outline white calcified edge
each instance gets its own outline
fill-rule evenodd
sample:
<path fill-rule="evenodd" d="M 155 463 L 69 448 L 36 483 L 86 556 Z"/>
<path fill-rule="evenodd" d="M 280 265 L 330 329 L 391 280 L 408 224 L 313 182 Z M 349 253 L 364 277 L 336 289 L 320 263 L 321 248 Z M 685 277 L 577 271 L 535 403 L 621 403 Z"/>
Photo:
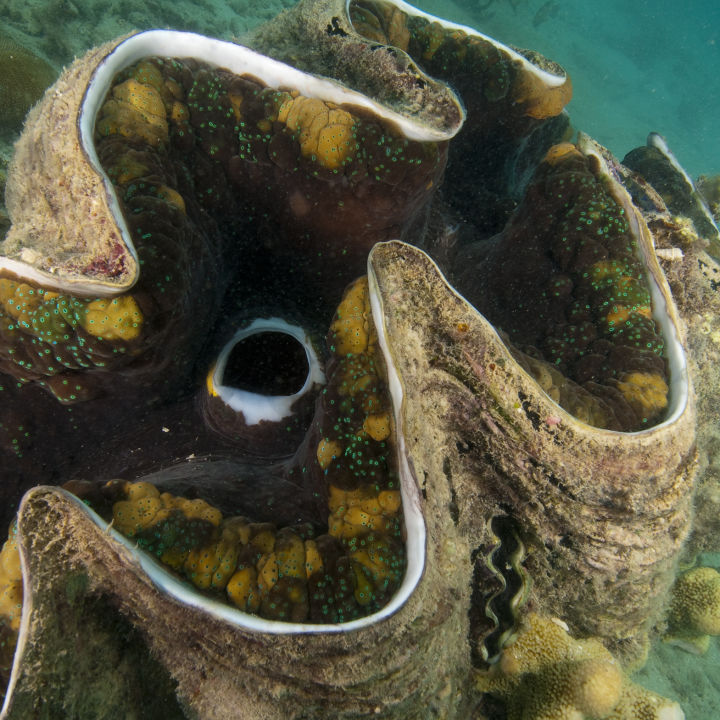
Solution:
<path fill-rule="evenodd" d="M 392 402 L 395 425 L 395 435 L 397 440 L 396 457 L 400 479 L 404 522 L 406 530 L 406 572 L 402 583 L 391 603 L 397 599 L 398 607 L 403 604 L 413 591 L 420 580 L 424 571 L 426 556 L 426 530 L 423 516 L 419 489 L 414 475 L 409 466 L 407 449 L 404 437 L 404 424 L 403 420 L 404 398 L 403 387 L 394 363 L 387 339 L 382 299 L 377 280 L 372 265 L 372 250 L 367 262 L 369 296 L 373 319 L 386 368 L 388 386 Z"/>
<path fill-rule="evenodd" d="M 720 230 L 709 208 L 702 195 L 697 189 L 694 182 L 679 162 L 674 154 L 670 149 L 664 137 L 658 133 L 653 132 L 648 135 L 647 142 L 647 147 L 653 147 L 660 151 L 668 161 L 673 168 L 681 175 L 689 187 L 691 194 L 695 197 L 708 221 L 720 238 Z"/>
<path fill-rule="evenodd" d="M 20 672 L 20 668 L 29 632 L 29 626 L 33 608 L 30 587 L 28 567 L 23 547 L 18 544 L 22 575 L 23 593 L 23 600 L 21 614 L 21 619 L 13 662 L 2 708 L 0 710 L 0 720 L 6 717 L 6 713 L 11 709 L 14 689 Z"/>
<path fill-rule="evenodd" d="M 182 603 L 206 613 L 213 617 L 250 632 L 281 635 L 288 634 L 331 634 L 359 630 L 375 624 L 394 614 L 405 604 L 419 581 L 424 567 L 425 549 L 425 530 L 415 484 L 406 459 L 401 455 L 399 462 L 405 524 L 408 536 L 406 543 L 407 566 L 403 582 L 386 606 L 377 612 L 349 622 L 321 624 L 284 622 L 265 619 L 259 616 L 245 613 L 230 605 L 204 596 L 195 590 L 189 581 L 183 582 L 169 572 L 152 557 L 138 548 L 135 542 L 121 534 L 87 505 L 74 495 L 60 488 L 51 489 L 63 495 L 85 513 L 104 532 L 127 551 L 137 565 L 158 589 Z M 16 670 L 27 633 L 30 613 L 30 602 L 23 604 L 20 632 L 8 694 L 13 687 Z M 23 579 L 25 598 L 31 598 L 27 581 L 26 567 L 23 560 Z M 408 497 L 414 497 L 414 501 L 408 501 Z M 411 488 L 409 496 L 406 488 Z"/>
<path fill-rule="evenodd" d="M 250 325 L 237 331 L 233 337 L 224 347 L 218 357 L 212 376 L 212 387 L 224 403 L 236 412 L 242 413 L 246 424 L 250 426 L 257 424 L 261 421 L 278 422 L 292 414 L 292 405 L 300 398 L 315 384 L 325 384 L 325 377 L 315 350 L 305 330 L 301 327 L 289 324 L 282 318 L 273 317 L 255 319 Z M 239 341 L 247 337 L 264 332 L 272 332 L 286 334 L 296 339 L 304 347 L 309 369 L 305 382 L 300 390 L 292 395 L 278 396 L 268 396 L 241 390 L 221 384 L 222 379 L 230 352 Z"/>
<path fill-rule="evenodd" d="M 29 281 L 38 285 L 45 289 L 49 289 L 54 291 L 75 293 L 81 295 L 92 295 L 98 297 L 107 297 L 116 295 L 127 291 L 132 285 L 128 284 L 115 288 L 103 283 L 85 279 L 78 275 L 76 278 L 62 277 L 51 272 L 41 270 L 30 263 L 0 255 L 0 274 L 5 271 L 12 273 L 23 281 Z M 35 253 L 26 249 L 21 253 L 26 256 L 26 252 Z M 124 233 L 122 242 L 127 242 Z M 131 251 L 135 257 L 134 245 Z"/>
<path fill-rule="evenodd" d="M 180 60 L 190 58 L 209 63 L 239 75 L 248 74 L 257 78 L 272 88 L 297 90 L 304 96 L 332 102 L 340 105 L 347 104 L 365 108 L 396 125 L 409 139 L 419 141 L 437 141 L 450 139 L 455 133 L 443 133 L 419 124 L 332 80 L 311 75 L 238 44 L 219 40 L 193 33 L 164 30 L 152 30 L 137 34 L 122 42 L 98 64 L 89 83 L 81 108 L 79 126 L 82 146 L 95 170 L 101 175 L 106 186 L 109 204 L 129 251 L 137 260 L 137 253 L 119 206 L 113 185 L 100 164 L 93 140 L 96 117 L 115 75 L 127 67 L 146 57 L 168 57 Z M 105 294 L 113 294 L 108 288 L 103 288 Z"/>
<path fill-rule="evenodd" d="M 272 88 L 298 90 L 302 95 L 342 105 L 353 105 L 367 109 L 377 116 L 392 123 L 410 140 L 424 142 L 448 141 L 458 131 L 442 132 L 416 122 L 333 80 L 312 75 L 260 54 L 244 46 L 192 33 L 166 30 L 152 30 L 139 33 L 121 42 L 100 62 L 93 72 L 84 96 L 77 121 L 81 145 L 92 167 L 102 179 L 105 186 L 107 202 L 127 250 L 137 262 L 138 256 L 112 183 L 101 166 L 93 141 L 96 117 L 116 74 L 142 58 L 159 56 L 180 59 L 191 58 L 209 63 L 237 74 L 249 74 L 259 79 Z M 0 256 L 0 271 L 7 270 L 21 278 L 55 290 L 104 297 L 110 297 L 126 292 L 137 282 L 137 275 L 129 282 L 121 286 L 110 286 L 104 282 L 80 277 L 64 279 L 53 273 L 34 268 L 31 260 L 23 261 Z"/>
<path fill-rule="evenodd" d="M 670 384 L 669 415 L 664 421 L 642 430 L 629 432 L 606 429 L 588 425 L 564 409 L 545 393 L 535 380 L 514 358 L 492 324 L 460 293 L 452 286 L 433 259 L 422 250 L 399 240 L 387 241 L 410 246 L 414 251 L 422 253 L 438 274 L 450 292 L 468 307 L 470 311 L 480 317 L 495 336 L 505 356 L 505 360 L 530 379 L 537 388 L 556 409 L 555 411 L 564 421 L 591 428 L 595 432 L 599 434 L 633 436 L 649 434 L 674 422 L 686 409 L 689 399 L 689 382 L 685 354 L 677 332 L 666 312 L 664 320 L 656 317 L 662 328 L 666 340 L 672 349 L 669 360 L 670 368 Z M 653 296 L 653 304 L 660 302 L 662 308 L 667 308 L 665 299 L 658 287 L 651 285 Z M 378 243 L 376 247 L 385 243 Z"/>
<path fill-rule="evenodd" d="M 556 75 L 540 68 L 532 63 L 525 57 L 515 50 L 491 37 L 482 33 L 471 27 L 440 18 L 421 10 L 402 0 L 383 0 L 389 4 L 413 16 L 425 18 L 431 22 L 435 22 L 446 28 L 462 31 L 468 35 L 479 37 L 508 53 L 512 58 L 522 63 L 525 69 L 537 76 L 549 87 L 560 87 L 567 79 L 567 74 Z M 346 16 L 350 18 L 349 8 L 353 0 L 346 0 Z"/>
<path fill-rule="evenodd" d="M 648 135 L 646 143 L 648 147 L 654 147 L 662 153 L 671 165 L 684 179 L 691 190 L 695 191 L 694 183 L 670 149 L 664 137 L 657 132 L 652 132 Z"/>
<path fill-rule="evenodd" d="M 667 416 L 662 422 L 632 434 L 647 432 L 669 425 L 683 414 L 689 399 L 689 380 L 685 352 L 676 326 L 672 319 L 674 315 L 668 306 L 667 298 L 671 296 L 671 292 L 656 258 L 652 236 L 643 218 L 635 207 L 626 188 L 613 177 L 603 156 L 594 140 L 581 134 L 578 143 L 579 150 L 587 156 L 591 155 L 598 160 L 603 174 L 610 180 L 616 199 L 623 208 L 632 233 L 638 240 L 638 248 L 645 265 L 650 270 L 648 274 L 651 297 L 652 317 L 660 327 L 664 339 L 670 374 L 668 406 Z M 662 290 L 659 283 L 664 283 Z"/>

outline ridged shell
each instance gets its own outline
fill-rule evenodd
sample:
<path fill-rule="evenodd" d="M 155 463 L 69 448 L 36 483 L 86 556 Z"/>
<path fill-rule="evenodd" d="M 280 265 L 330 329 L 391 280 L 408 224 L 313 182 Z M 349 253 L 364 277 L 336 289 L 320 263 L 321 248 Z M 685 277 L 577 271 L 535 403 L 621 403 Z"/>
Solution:
<path fill-rule="evenodd" d="M 404 392 L 404 434 L 408 456 L 425 497 L 445 505 L 454 525 L 472 537 L 471 543 L 480 564 L 495 545 L 487 524 L 492 517 L 509 515 L 526 546 L 525 567 L 533 582 L 532 601 L 542 612 L 565 619 L 576 632 L 603 637 L 612 647 L 633 653 L 634 642 L 643 643 L 645 633 L 661 616 L 666 594 L 674 577 L 676 559 L 690 530 L 693 483 L 695 412 L 684 366 L 675 366 L 672 380 L 678 391 L 668 420 L 645 431 L 629 433 L 600 430 L 580 422 L 557 406 L 516 362 L 492 326 L 449 285 L 433 261 L 421 251 L 406 244 L 394 242 L 376 245 L 370 257 L 371 287 L 375 286 L 391 359 Z M 479 586 L 475 602 L 483 607 L 488 591 Z M 485 630 L 477 626 L 474 637 L 479 643 Z M 430 545 L 443 543 L 442 537 L 430 535 Z M 664 282 L 661 293 L 672 308 Z M 431 478 L 435 479 L 434 488 L 422 486 Z M 440 484 L 441 498 L 432 497 Z"/>

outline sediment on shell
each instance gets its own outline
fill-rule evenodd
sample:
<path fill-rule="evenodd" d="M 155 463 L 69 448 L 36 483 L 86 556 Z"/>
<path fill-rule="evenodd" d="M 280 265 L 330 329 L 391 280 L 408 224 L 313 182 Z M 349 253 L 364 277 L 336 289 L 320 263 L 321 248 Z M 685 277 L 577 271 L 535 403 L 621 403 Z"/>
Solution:
<path fill-rule="evenodd" d="M 530 601 L 545 614 L 564 618 L 575 632 L 602 637 L 607 644 L 630 655 L 642 644 L 645 634 L 661 616 L 677 558 L 690 529 L 694 463 L 694 405 L 686 390 L 677 399 L 671 420 L 639 433 L 624 433 L 595 429 L 577 420 L 555 404 L 515 360 L 490 324 L 448 285 L 433 262 L 420 251 L 402 243 L 378 244 L 371 255 L 371 282 L 377 289 L 389 343 L 388 349 L 406 395 L 404 411 L 407 452 L 419 478 L 440 475 L 450 484 L 458 524 L 472 534 L 480 563 L 495 544 L 485 525 L 491 518 L 508 514 L 526 546 L 525 568 L 533 583 Z M 478 642 L 483 631 L 474 628 Z"/>
<path fill-rule="evenodd" d="M 42 701 L 45 707 L 82 718 L 97 717 L 97 709 L 82 706 L 90 675 L 128 710 L 140 708 L 149 681 L 172 706 L 181 710 L 176 717 L 223 718 L 231 715 L 242 705 L 246 718 L 304 718 L 310 709 L 316 718 L 350 718 L 365 714 L 398 720 L 420 714 L 430 717 L 466 718 L 472 699 L 465 693 L 469 675 L 461 603 L 447 603 L 447 597 L 461 597 L 466 584 L 459 569 L 446 563 L 443 570 L 429 569 L 407 604 L 382 622 L 348 633 L 282 635 L 252 632 L 207 611 L 202 603 L 180 604 L 144 572 L 133 553 L 94 522 L 81 502 L 59 489 L 40 486 L 27 495 L 18 514 L 18 541 L 24 564 L 25 597 L 22 633 L 3 719 L 26 718 Z M 87 673 L 79 672 L 74 651 L 79 639 L 99 657 L 114 658 L 109 664 L 99 661 Z M 145 668 L 144 673 L 117 671 L 129 663 Z M 108 627 L 123 628 L 122 635 L 114 634 Z M 439 661 L 442 668 L 429 671 Z"/>

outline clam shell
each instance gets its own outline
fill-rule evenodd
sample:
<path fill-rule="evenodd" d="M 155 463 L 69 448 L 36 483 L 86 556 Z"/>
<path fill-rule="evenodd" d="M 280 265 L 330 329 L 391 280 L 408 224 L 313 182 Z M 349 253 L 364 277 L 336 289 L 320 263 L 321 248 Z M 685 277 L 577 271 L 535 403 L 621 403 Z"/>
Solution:
<path fill-rule="evenodd" d="M 504 221 L 507 207 L 521 194 L 528 175 L 550 145 L 569 135 L 569 122 L 563 109 L 572 96 L 572 83 L 566 70 L 538 53 L 510 47 L 472 28 L 437 17 L 400 0 L 304 0 L 243 37 L 243 43 L 314 73 L 339 79 L 349 86 L 423 125 L 431 132 L 457 134 L 449 148 L 449 163 L 440 193 L 465 222 L 473 222 L 478 228 Z"/>
<path fill-rule="evenodd" d="M 696 553 L 702 551 L 716 552 L 720 545 L 720 457 L 716 450 L 720 439 L 717 420 L 717 400 L 720 384 L 718 373 L 720 362 L 720 265 L 714 255 L 712 239 L 708 247 L 707 238 L 699 235 L 696 222 L 683 215 L 671 213 L 664 206 L 641 206 L 643 218 L 651 230 L 658 255 L 682 320 L 687 343 L 689 371 L 694 378 L 697 410 L 697 426 L 696 431 L 698 454 L 697 486 L 693 530 L 685 555 L 692 561 Z M 631 192 L 636 193 L 634 178 L 630 178 L 628 185 Z M 639 154 L 644 154 L 647 148 L 641 148 Z"/>
<path fill-rule="evenodd" d="M 426 570 L 415 591 L 381 621 L 360 622 L 353 627 L 294 627 L 255 619 L 254 627 L 242 613 L 216 607 L 149 567 L 153 561 L 143 560 L 131 542 L 118 535 L 73 496 L 58 488 L 38 487 L 25 496 L 18 515 L 18 541 L 24 569 L 24 600 L 20 639 L 2 718 L 25 718 L 42 705 L 61 715 L 91 716 L 82 707 L 90 674 L 117 711 L 145 706 L 143 687 L 155 687 L 168 708 L 180 707 L 189 715 L 212 719 L 233 716 L 241 706 L 247 719 L 316 717 L 349 718 L 365 714 L 402 719 L 421 713 L 430 717 L 467 718 L 472 700 L 466 692 L 470 670 L 465 631 L 469 600 L 463 558 L 456 553 L 452 528 L 442 547 L 433 549 L 432 556 L 443 555 L 442 564 Z M 86 672 L 78 671 L 77 645 L 87 648 L 82 660 L 94 663 Z M 89 712 L 96 718 L 98 705 Z M 98 658 L 114 658 L 110 664 Z"/>
<path fill-rule="evenodd" d="M 695 411 L 676 326 L 668 324 L 665 331 L 675 333 L 677 361 L 672 370 L 673 397 L 671 410 L 665 421 L 650 429 L 629 433 L 601 430 L 582 423 L 556 405 L 515 360 L 492 326 L 449 285 L 433 261 L 419 249 L 397 242 L 376 245 L 370 256 L 370 279 L 387 339 L 387 352 L 404 392 L 403 427 L 407 453 L 424 497 L 444 507 L 453 527 L 472 537 L 473 559 L 465 558 L 467 564 L 482 563 L 496 544 L 487 524 L 494 517 L 509 516 L 526 547 L 525 568 L 533 583 L 531 603 L 545 614 L 560 617 L 579 633 L 601 636 L 610 646 L 633 654 L 634 641 L 641 644 L 645 632 L 660 618 L 679 554 L 690 530 L 693 483 Z M 490 593 L 486 587 L 475 585 L 474 605 L 484 607 Z M 486 629 L 476 622 L 470 634 L 479 643 Z M 655 289 L 671 309 L 672 305 L 664 282 Z M 430 547 L 445 542 L 429 528 Z"/>
<path fill-rule="evenodd" d="M 669 211 L 675 215 L 687 218 L 693 223 L 696 233 L 707 241 L 709 254 L 717 259 L 720 254 L 720 230 L 705 200 L 692 179 L 680 164 L 662 136 L 654 132 L 649 134 L 646 145 L 633 150 L 623 158 L 623 164 L 643 177 L 645 181 L 649 182 L 662 197 Z"/>
<path fill-rule="evenodd" d="M 157 30 L 110 42 L 73 63 L 30 116 L 17 146 L 8 180 L 7 197 L 12 226 L 0 248 L 1 315 L 0 368 L 23 382 L 40 382 L 64 402 L 75 402 L 103 392 L 118 392 L 116 370 L 127 370 L 127 386 L 143 381 L 170 391 L 189 369 L 214 319 L 227 284 L 252 265 L 255 269 L 242 283 L 275 298 L 289 296 L 306 310 L 310 324 L 323 329 L 342 288 L 364 270 L 367 250 L 378 237 L 394 237 L 423 222 L 424 208 L 445 167 L 446 141 L 457 128 L 440 133 L 334 81 L 313 76 L 241 46 L 193 34 Z M 213 88 L 213 71 L 225 82 L 216 105 L 206 107 L 205 88 Z M 137 62 L 159 54 L 167 58 L 140 70 Z M 319 107 L 327 117 L 327 126 L 313 122 Z M 263 87 L 273 97 L 250 102 Z M 185 65 L 171 62 L 170 57 L 186 58 Z M 203 112 L 217 114 L 206 124 Z"/>

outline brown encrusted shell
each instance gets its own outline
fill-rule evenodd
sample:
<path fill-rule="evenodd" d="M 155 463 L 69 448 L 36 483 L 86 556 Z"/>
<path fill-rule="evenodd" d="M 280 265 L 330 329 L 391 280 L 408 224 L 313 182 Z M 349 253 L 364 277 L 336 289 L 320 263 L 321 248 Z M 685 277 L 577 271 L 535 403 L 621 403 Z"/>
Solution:
<path fill-rule="evenodd" d="M 76 62 L 66 69 L 28 116 L 24 131 L 17 143 L 9 169 L 6 193 L 7 208 L 13 224 L 0 246 L 0 254 L 29 266 L 44 276 L 43 286 L 70 288 L 77 286 L 82 290 L 89 280 L 97 287 L 104 286 L 110 294 L 130 288 L 136 280 L 138 269 L 136 258 L 112 220 L 108 194 L 109 190 L 103 177 L 89 162 L 80 138 L 79 111 L 90 79 L 96 68 L 124 38 L 119 38 L 88 53 L 81 62 Z M 101 272 L 95 269 L 99 260 L 103 260 Z"/>
<path fill-rule="evenodd" d="M 455 134 L 466 118 L 463 106 L 453 91 L 444 83 L 428 75 L 401 49 L 369 41 L 354 29 L 348 15 L 346 0 L 304 0 L 241 38 L 243 43 L 304 70 L 334 78 L 393 109 L 400 114 L 425 125 L 440 135 Z"/>
<path fill-rule="evenodd" d="M 717 551 L 720 546 L 720 433 L 717 416 L 718 396 L 720 388 L 720 265 L 705 249 L 705 243 L 697 234 L 689 221 L 661 212 L 649 211 L 645 214 L 659 248 L 667 259 L 661 261 L 686 328 L 690 371 L 702 381 L 696 382 L 697 408 L 697 439 L 699 462 L 693 531 L 687 550 L 689 559 L 698 551 Z"/>
<path fill-rule="evenodd" d="M 243 43 L 306 70 L 334 78 L 392 108 L 398 113 L 440 133 L 459 130 L 466 114 L 467 120 L 450 145 L 448 166 L 441 190 L 445 199 L 463 218 L 483 229 L 505 221 L 509 198 L 522 190 L 523 178 L 550 145 L 569 133 L 568 121 L 563 109 L 572 96 L 572 81 L 563 68 L 534 52 L 518 51 L 470 28 L 430 15 L 400 0 L 303 0 L 242 38 Z"/>
<path fill-rule="evenodd" d="M 7 186 L 12 228 L 0 248 L 1 304 L 0 368 L 23 383 L 40 382 L 63 402 L 75 402 L 118 390 L 115 370 L 128 370 L 135 385 L 139 379 L 155 385 L 160 373 L 165 391 L 174 392 L 168 364 L 182 381 L 215 318 L 221 296 L 236 277 L 243 277 L 233 301 L 249 308 L 255 295 L 264 302 L 302 305 L 308 325 L 323 327 L 343 286 L 363 272 L 367 251 L 376 240 L 401 236 L 423 223 L 425 206 L 443 174 L 449 136 L 435 143 L 423 128 L 335 82 L 311 76 L 241 46 L 185 33 L 150 31 L 112 42 L 76 61 L 30 117 L 18 147 Z M 170 61 L 167 56 L 192 54 L 198 57 Z M 211 86 L 218 97 L 207 103 Z M 341 109 L 346 101 L 357 114 Z"/>
<path fill-rule="evenodd" d="M 452 509 L 455 526 L 472 537 L 473 559 L 482 564 L 495 543 L 487 522 L 498 516 L 508 516 L 526 546 L 525 568 L 533 582 L 531 604 L 541 612 L 565 619 L 576 633 L 598 635 L 611 647 L 628 650 L 628 641 L 642 642 L 644 633 L 659 619 L 674 575 L 677 557 L 690 530 L 694 464 L 694 407 L 691 395 L 678 410 L 674 419 L 642 432 L 626 433 L 601 430 L 583 424 L 557 406 L 516 362 L 491 325 L 449 286 L 431 258 L 412 246 L 393 242 L 376 246 L 370 257 L 371 287 L 375 284 L 381 303 L 389 355 L 404 391 L 404 435 L 407 451 L 426 498 Z M 477 583 L 473 604 L 485 608 L 489 590 Z M 479 641 L 484 630 L 471 627 L 471 637 Z M 433 497 L 441 486 L 443 499 Z"/>

